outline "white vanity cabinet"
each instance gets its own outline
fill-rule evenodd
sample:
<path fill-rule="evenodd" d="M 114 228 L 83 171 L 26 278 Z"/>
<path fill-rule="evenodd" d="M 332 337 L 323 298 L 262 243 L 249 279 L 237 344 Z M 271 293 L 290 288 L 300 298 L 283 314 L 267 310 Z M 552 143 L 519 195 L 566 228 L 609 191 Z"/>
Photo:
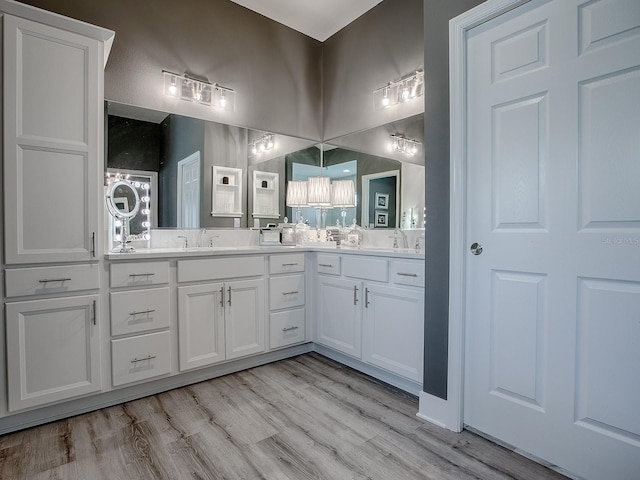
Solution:
<path fill-rule="evenodd" d="M 170 324 L 172 308 L 169 281 L 169 261 L 150 261 L 149 262 L 115 263 L 110 264 L 110 302 L 112 381 L 114 387 L 171 374 L 171 339 Z"/>
<path fill-rule="evenodd" d="M 369 363 L 419 383 L 423 381 L 424 294 L 424 289 L 407 287 L 407 285 L 424 287 L 424 262 L 397 262 L 391 261 L 391 270 L 392 274 L 391 285 L 384 285 L 368 282 L 364 285 L 363 336 L 363 360 Z"/>
<path fill-rule="evenodd" d="M 8 399 L 8 408 L 10 412 L 68 399 L 101 390 L 99 315 L 99 295 L 81 295 L 69 297 L 7 302 L 5 306 L 6 314 Z"/>
<path fill-rule="evenodd" d="M 223 361 L 263 352 L 266 350 L 265 322 L 265 260 L 263 256 L 248 256 L 242 257 L 178 261 L 178 310 L 179 362 L 181 371 L 207 366 Z M 196 284 L 183 285 L 188 282 Z"/>
<path fill-rule="evenodd" d="M 316 258 L 318 293 L 315 342 L 417 383 L 422 382 L 423 360 L 424 305 L 424 262 L 419 260 L 401 260 L 358 255 L 318 254 Z"/>
<path fill-rule="evenodd" d="M 23 264 L 87 261 L 96 259 L 100 252 L 102 172 L 103 74 L 106 53 L 103 40 L 113 37 L 113 32 L 59 17 L 52 18 L 53 24 L 65 24 L 65 29 L 6 14 L 3 19 L 3 111 L 4 208 L 5 264 Z M 10 9 L 34 11 L 23 6 L 10 6 Z"/>
<path fill-rule="evenodd" d="M 269 344 L 270 349 L 275 349 L 306 341 L 306 319 L 305 256 L 302 252 L 294 254 L 277 254 L 269 257 Z"/>

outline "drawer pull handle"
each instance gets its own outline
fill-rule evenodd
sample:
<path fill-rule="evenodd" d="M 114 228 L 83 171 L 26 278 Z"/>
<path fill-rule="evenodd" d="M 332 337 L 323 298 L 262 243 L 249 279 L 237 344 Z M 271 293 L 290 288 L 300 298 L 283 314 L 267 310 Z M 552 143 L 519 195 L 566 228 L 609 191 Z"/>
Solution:
<path fill-rule="evenodd" d="M 284 332 L 295 330 L 299 328 L 298 326 L 294 326 L 290 327 L 286 327 L 281 330 Z"/>
<path fill-rule="evenodd" d="M 94 326 L 97 325 L 97 301 L 93 299 L 92 319 L 92 322 Z"/>
<path fill-rule="evenodd" d="M 224 286 L 221 286 L 220 289 L 220 304 L 221 308 L 224 308 Z"/>
<path fill-rule="evenodd" d="M 354 306 L 357 306 L 358 299 L 357 297 L 357 293 L 359 289 L 354 284 L 353 298 L 353 302 Z"/>
<path fill-rule="evenodd" d="M 92 232 L 91 245 L 92 243 L 91 250 L 91 255 L 94 259 L 96 256 L 96 236 L 95 232 Z"/>
<path fill-rule="evenodd" d="M 154 273 L 132 273 L 134 274 L 129 274 L 129 277 L 138 277 L 153 276 L 156 274 Z"/>
<path fill-rule="evenodd" d="M 298 265 L 297 261 L 296 263 L 284 263 L 282 264 L 283 268 L 285 266 L 296 266 Z"/>
<path fill-rule="evenodd" d="M 369 289 L 367 288 L 365 288 L 365 308 L 369 308 L 368 307 L 370 303 L 369 298 Z"/>
<path fill-rule="evenodd" d="M 296 291 L 292 291 L 288 292 L 283 292 L 282 294 L 283 296 L 290 295 L 298 294 L 300 292 Z"/>
<path fill-rule="evenodd" d="M 320 267 L 333 268 L 333 265 L 331 264 L 318 264 Z"/>
<path fill-rule="evenodd" d="M 147 310 L 130 312 L 131 317 L 132 316 L 146 314 L 155 312 L 155 309 L 149 309 Z"/>
<path fill-rule="evenodd" d="M 231 306 L 232 304 L 232 300 L 231 295 L 232 289 L 230 285 L 228 288 L 228 305 Z"/>
<path fill-rule="evenodd" d="M 39 280 L 39 283 L 44 283 L 42 284 L 57 282 L 61 282 L 70 281 L 73 279 L 71 278 L 58 278 L 56 279 L 47 279 Z"/>
<path fill-rule="evenodd" d="M 154 355 L 147 355 L 146 357 L 138 359 L 139 358 L 133 358 L 135 359 L 131 360 L 131 363 L 135 364 L 139 362 L 146 361 L 148 361 L 152 359 L 154 359 L 157 357 Z"/>
<path fill-rule="evenodd" d="M 398 272 L 397 273 L 398 276 L 413 277 L 418 277 L 418 275 L 414 273 L 410 273 Z"/>

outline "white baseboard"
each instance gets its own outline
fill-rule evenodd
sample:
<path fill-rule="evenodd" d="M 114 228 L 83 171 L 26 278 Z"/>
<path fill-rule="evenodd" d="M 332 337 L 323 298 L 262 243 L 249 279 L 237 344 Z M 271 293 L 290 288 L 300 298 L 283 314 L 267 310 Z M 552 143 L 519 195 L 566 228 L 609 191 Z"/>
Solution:
<path fill-rule="evenodd" d="M 419 394 L 419 409 L 417 416 L 422 419 L 443 428 L 452 430 L 448 423 L 449 411 L 448 401 L 422 391 Z"/>

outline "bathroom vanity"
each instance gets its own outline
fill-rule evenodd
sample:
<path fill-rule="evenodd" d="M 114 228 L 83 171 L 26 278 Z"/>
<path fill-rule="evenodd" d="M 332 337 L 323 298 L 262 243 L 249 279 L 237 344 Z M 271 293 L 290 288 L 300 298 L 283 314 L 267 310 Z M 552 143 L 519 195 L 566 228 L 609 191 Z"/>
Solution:
<path fill-rule="evenodd" d="M 2 284 L 5 355 L 0 361 L 0 403 L 0 434 L 126 401 L 314 350 L 415 395 L 421 390 L 423 354 L 424 254 L 405 248 L 392 248 L 388 233 L 383 234 L 385 244 L 368 243 L 359 249 L 339 249 L 320 246 L 260 246 L 255 235 L 243 244 L 228 238 L 240 230 L 204 230 L 210 241 L 180 245 L 180 230 L 174 230 L 174 244 L 185 248 L 120 249 L 123 253 L 112 253 L 111 226 L 106 218 L 104 170 L 104 69 L 114 32 L 7 0 L 0 0 L 3 36 L 3 118 L 4 252 Z M 248 202 L 242 197 L 245 169 L 214 170 L 222 179 L 211 192 L 213 198 L 234 198 L 229 205 L 213 202 L 212 217 L 235 217 Z M 277 174 L 254 171 L 252 216 L 278 219 L 284 214 Z"/>

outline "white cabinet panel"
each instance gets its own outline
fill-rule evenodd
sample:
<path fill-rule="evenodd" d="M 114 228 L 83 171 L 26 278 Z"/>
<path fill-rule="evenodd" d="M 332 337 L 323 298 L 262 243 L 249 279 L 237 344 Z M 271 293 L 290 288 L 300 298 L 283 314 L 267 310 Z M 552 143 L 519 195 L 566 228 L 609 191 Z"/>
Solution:
<path fill-rule="evenodd" d="M 112 341 L 112 367 L 113 385 L 116 386 L 159 376 L 169 374 L 171 369 L 171 339 L 170 332 L 166 331 L 113 340 Z"/>
<path fill-rule="evenodd" d="M 168 284 L 169 280 L 169 265 L 168 261 L 160 261 L 156 262 L 144 262 L 111 264 L 110 269 L 110 285 L 112 288 L 125 287 L 133 287 Z"/>
<path fill-rule="evenodd" d="M 46 267 L 19 268 L 5 270 L 6 282 L 6 297 L 12 297 L 46 294 L 64 293 L 85 290 L 99 289 L 99 274 L 100 268 L 98 264 L 86 264 L 84 265 L 70 265 Z"/>
<path fill-rule="evenodd" d="M 226 298 L 225 325 L 226 349 L 227 359 L 231 359 L 262 352 L 266 350 L 265 325 L 266 320 L 265 311 L 264 288 L 264 279 L 250 280 L 229 282 L 225 284 L 227 297 Z"/>
<path fill-rule="evenodd" d="M 269 273 L 273 275 L 276 274 L 303 272 L 305 269 L 305 255 L 301 252 L 300 254 L 272 255 L 269 258 Z"/>
<path fill-rule="evenodd" d="M 388 282 L 388 261 L 384 259 L 369 257 L 344 256 L 342 259 L 342 274 L 347 277 L 383 282 Z"/>
<path fill-rule="evenodd" d="M 363 318 L 363 359 L 372 364 L 417 382 L 422 382 L 423 372 L 424 300 L 424 292 L 420 290 L 411 290 L 381 285 L 369 284 L 365 286 L 365 302 Z"/>
<path fill-rule="evenodd" d="M 219 283 L 178 287 L 179 331 L 179 355 L 180 371 L 213 364 L 225 360 L 224 305 L 224 284 Z"/>
<path fill-rule="evenodd" d="M 269 305 L 271 310 L 277 310 L 287 308 L 303 306 L 305 303 L 305 276 L 301 274 L 299 275 L 290 275 L 270 278 L 269 283 L 270 287 L 269 296 Z"/>
<path fill-rule="evenodd" d="M 101 205 L 99 201 L 101 153 L 103 84 L 102 75 L 102 51 L 99 41 L 23 19 L 4 15 L 4 123 L 5 256 L 7 264 L 82 261 L 96 258 Z"/>
<path fill-rule="evenodd" d="M 342 279 L 323 276 L 318 277 L 318 309 L 316 341 L 321 344 L 358 358 L 361 358 L 361 323 L 362 311 L 359 304 L 362 291 L 362 283 Z"/>
<path fill-rule="evenodd" d="M 263 256 L 242 256 L 244 257 L 224 258 L 212 258 L 192 260 L 182 260 L 178 261 L 178 282 L 187 282 L 206 281 L 245 277 L 256 276 L 262 276 L 265 272 L 265 261 Z"/>
<path fill-rule="evenodd" d="M 286 346 L 305 341 L 305 308 L 297 308 L 295 309 L 272 313 L 270 315 L 270 338 L 269 347 L 272 349 Z"/>
<path fill-rule="evenodd" d="M 100 342 L 97 318 L 98 295 L 83 296 L 20 302 L 10 302 L 6 304 L 7 358 L 9 410 L 14 411 L 58 401 L 101 390 Z"/>
<path fill-rule="evenodd" d="M 111 321 L 111 334 L 114 336 L 132 334 L 156 329 L 169 328 L 171 313 L 170 290 L 166 288 L 146 289 L 110 293 Z"/>

